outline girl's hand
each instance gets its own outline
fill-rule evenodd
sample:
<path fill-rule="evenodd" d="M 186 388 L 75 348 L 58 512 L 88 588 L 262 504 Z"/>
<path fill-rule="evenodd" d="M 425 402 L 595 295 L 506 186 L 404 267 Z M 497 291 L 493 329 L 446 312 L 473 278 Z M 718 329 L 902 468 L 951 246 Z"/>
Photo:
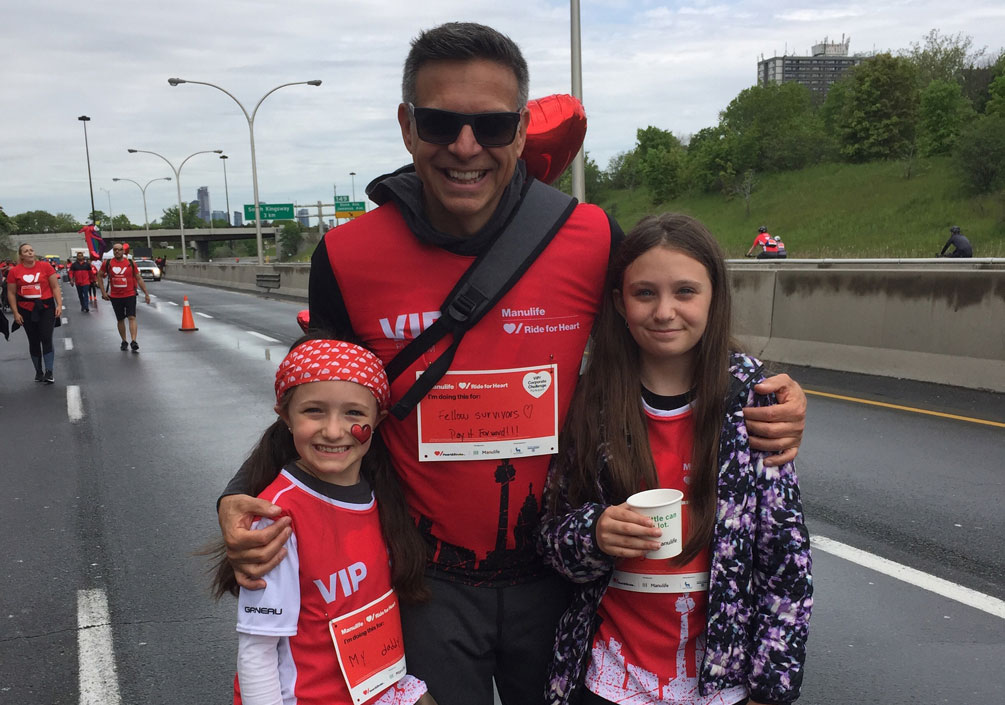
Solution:
<path fill-rule="evenodd" d="M 61 317 L 62 309 L 62 305 L 61 303 L 57 303 L 55 307 L 55 309 L 54 316 L 57 318 Z"/>
<path fill-rule="evenodd" d="M 806 397 L 801 387 L 785 373 L 769 378 L 753 388 L 758 394 L 775 394 L 778 403 L 770 406 L 758 407 L 745 407 L 743 411 L 751 447 L 757 450 L 778 453 L 766 457 L 764 464 L 770 466 L 780 466 L 795 459 L 803 435 L 807 405 Z"/>
<path fill-rule="evenodd" d="M 660 545 L 658 540 L 662 533 L 650 518 L 636 512 L 623 503 L 606 509 L 598 520 L 596 533 L 598 546 L 605 554 L 620 558 L 634 558 L 644 556 L 647 552 L 659 549 Z"/>
<path fill-rule="evenodd" d="M 16 308 L 15 308 L 13 313 L 14 317 L 14 322 L 20 326 L 23 326 L 23 318 Z"/>

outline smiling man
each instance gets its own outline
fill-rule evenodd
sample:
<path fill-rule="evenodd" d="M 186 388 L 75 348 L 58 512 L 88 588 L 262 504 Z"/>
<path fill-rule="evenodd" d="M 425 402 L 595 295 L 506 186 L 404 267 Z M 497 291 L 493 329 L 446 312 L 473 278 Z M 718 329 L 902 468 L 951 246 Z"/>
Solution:
<path fill-rule="evenodd" d="M 551 658 L 556 623 L 568 600 L 567 586 L 543 564 L 535 549 L 535 536 L 549 461 L 578 378 L 582 356 L 600 302 L 610 251 L 622 238 L 621 230 L 599 207 L 580 203 L 513 287 L 462 339 L 441 387 L 458 393 L 431 392 L 402 420 L 390 416 L 381 428 L 411 510 L 429 548 L 430 602 L 401 608 L 408 670 L 424 680 L 439 705 L 490 705 L 493 678 L 505 705 L 543 703 L 546 668 Z M 366 345 L 386 363 L 441 316 L 439 308 L 464 272 L 486 250 L 520 210 L 533 181 L 520 158 L 527 134 L 528 70 L 519 48 L 508 37 L 477 23 L 450 23 L 419 34 L 406 60 L 397 115 L 403 141 L 414 163 L 370 183 L 366 193 L 381 207 L 327 233 L 313 255 L 310 285 L 310 324 Z M 247 531 L 253 515 L 277 516 L 268 503 L 237 494 L 220 500 L 220 523 L 241 585 L 261 588 L 261 577 L 279 560 L 289 521 L 280 520 L 262 532 Z M 797 386 L 785 377 L 769 391 L 785 388 L 795 401 L 772 409 L 785 422 L 773 428 L 767 449 L 796 449 L 806 402 Z M 392 384 L 392 402 L 397 402 L 417 379 L 451 344 L 446 338 L 429 348 Z M 469 438 L 491 439 L 478 449 L 471 443 L 444 443 L 444 437 Z M 228 486 L 228 493 L 248 493 L 243 472 Z M 535 427 L 532 440 L 523 429 Z"/>

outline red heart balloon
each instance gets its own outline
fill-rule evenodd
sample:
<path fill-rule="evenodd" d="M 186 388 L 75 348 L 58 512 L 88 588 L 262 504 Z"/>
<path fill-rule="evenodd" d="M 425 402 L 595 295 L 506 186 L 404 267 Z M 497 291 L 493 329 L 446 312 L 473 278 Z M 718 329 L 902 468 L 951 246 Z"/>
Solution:
<path fill-rule="evenodd" d="M 521 157 L 526 162 L 528 173 L 547 184 L 556 181 L 571 163 L 582 146 L 586 134 L 587 122 L 584 108 L 579 100 L 569 94 L 555 94 L 538 99 L 530 100 L 527 105 L 530 115 L 526 141 Z"/>

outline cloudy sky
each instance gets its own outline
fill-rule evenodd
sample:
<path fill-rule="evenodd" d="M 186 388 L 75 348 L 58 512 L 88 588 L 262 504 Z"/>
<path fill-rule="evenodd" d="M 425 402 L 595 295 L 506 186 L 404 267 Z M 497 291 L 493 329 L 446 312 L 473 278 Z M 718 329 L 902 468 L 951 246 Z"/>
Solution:
<path fill-rule="evenodd" d="M 358 199 L 367 181 L 408 161 L 394 116 L 400 97 L 400 69 L 411 39 L 420 29 L 456 19 L 486 23 L 513 37 L 524 51 L 531 70 L 531 97 L 570 91 L 569 4 L 566 0 L 266 0 L 1 0 L 3 21 L 0 25 L 0 203 L 10 215 L 33 209 L 70 213 L 82 221 L 90 208 L 81 114 L 89 115 L 88 131 L 96 208 L 127 214 L 134 224 L 144 222 L 140 190 L 114 176 L 143 182 L 172 173 L 156 156 L 126 153 L 127 147 L 160 152 L 176 165 L 196 150 L 225 150 L 231 212 L 253 201 L 248 126 L 238 106 L 222 92 L 199 85 L 168 86 L 168 76 L 216 83 L 233 93 L 250 111 L 262 95 L 279 84 L 321 78 L 322 87 L 290 86 L 270 95 L 255 119 L 255 140 L 262 202 L 308 204 L 352 191 L 352 171 Z M 755 83 L 757 59 L 784 53 L 808 54 L 812 43 L 849 35 L 852 53 L 904 49 L 936 27 L 944 34 L 963 32 L 994 53 L 1005 44 L 1005 2 L 998 0 L 691 0 L 582 0 L 583 83 L 589 127 L 585 146 L 602 168 L 614 154 L 632 147 L 636 128 L 651 124 L 684 136 L 716 123 L 718 113 L 742 89 Z M 182 170 L 182 200 L 193 200 L 198 186 L 209 186 L 213 209 L 225 210 L 223 165 L 215 154 L 194 156 Z M 156 182 L 146 191 L 151 220 L 177 202 L 174 182 Z"/>

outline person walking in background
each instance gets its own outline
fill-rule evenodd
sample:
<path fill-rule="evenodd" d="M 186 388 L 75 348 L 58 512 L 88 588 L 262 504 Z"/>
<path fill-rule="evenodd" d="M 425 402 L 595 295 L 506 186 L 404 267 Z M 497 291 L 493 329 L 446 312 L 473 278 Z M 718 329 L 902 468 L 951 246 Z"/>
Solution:
<path fill-rule="evenodd" d="M 62 296 L 57 273 L 47 261 L 37 259 L 32 245 L 25 243 L 18 247 L 19 263 L 8 270 L 7 285 L 7 297 L 14 314 L 14 328 L 23 326 L 29 342 L 29 355 L 36 372 L 35 382 L 54 383 L 54 363 L 53 330 L 62 312 Z"/>
<path fill-rule="evenodd" d="M 125 351 L 131 348 L 134 353 L 139 353 L 139 346 L 137 341 L 138 325 L 136 318 L 136 287 L 141 288 L 145 296 L 145 303 L 150 304 L 150 297 L 143 281 L 139 274 L 134 262 L 124 256 L 125 249 L 122 243 L 114 243 L 113 248 L 113 257 L 104 262 L 99 273 L 99 278 L 103 299 L 110 300 L 116 317 L 118 330 L 121 340 L 120 350 Z M 127 342 L 125 319 L 129 319 L 129 330 L 130 340 Z M 110 282 L 105 283 L 106 276 Z"/>
<path fill-rule="evenodd" d="M 83 252 L 77 252 L 75 260 L 69 267 L 69 274 L 70 280 L 76 288 L 82 312 L 89 313 L 89 306 L 90 292 L 92 280 L 92 267 L 89 261 L 86 261 Z"/>
<path fill-rule="evenodd" d="M 952 226 L 950 229 L 950 237 L 940 252 L 939 257 L 964 258 L 972 258 L 973 254 L 972 246 L 968 238 L 963 235 L 959 226 Z M 947 250 L 953 246 L 953 250 L 947 255 Z"/>
<path fill-rule="evenodd" d="M 100 260 L 93 260 L 89 262 L 90 268 L 90 276 L 89 280 L 90 292 L 90 299 L 96 303 L 97 301 L 98 279 Z"/>

